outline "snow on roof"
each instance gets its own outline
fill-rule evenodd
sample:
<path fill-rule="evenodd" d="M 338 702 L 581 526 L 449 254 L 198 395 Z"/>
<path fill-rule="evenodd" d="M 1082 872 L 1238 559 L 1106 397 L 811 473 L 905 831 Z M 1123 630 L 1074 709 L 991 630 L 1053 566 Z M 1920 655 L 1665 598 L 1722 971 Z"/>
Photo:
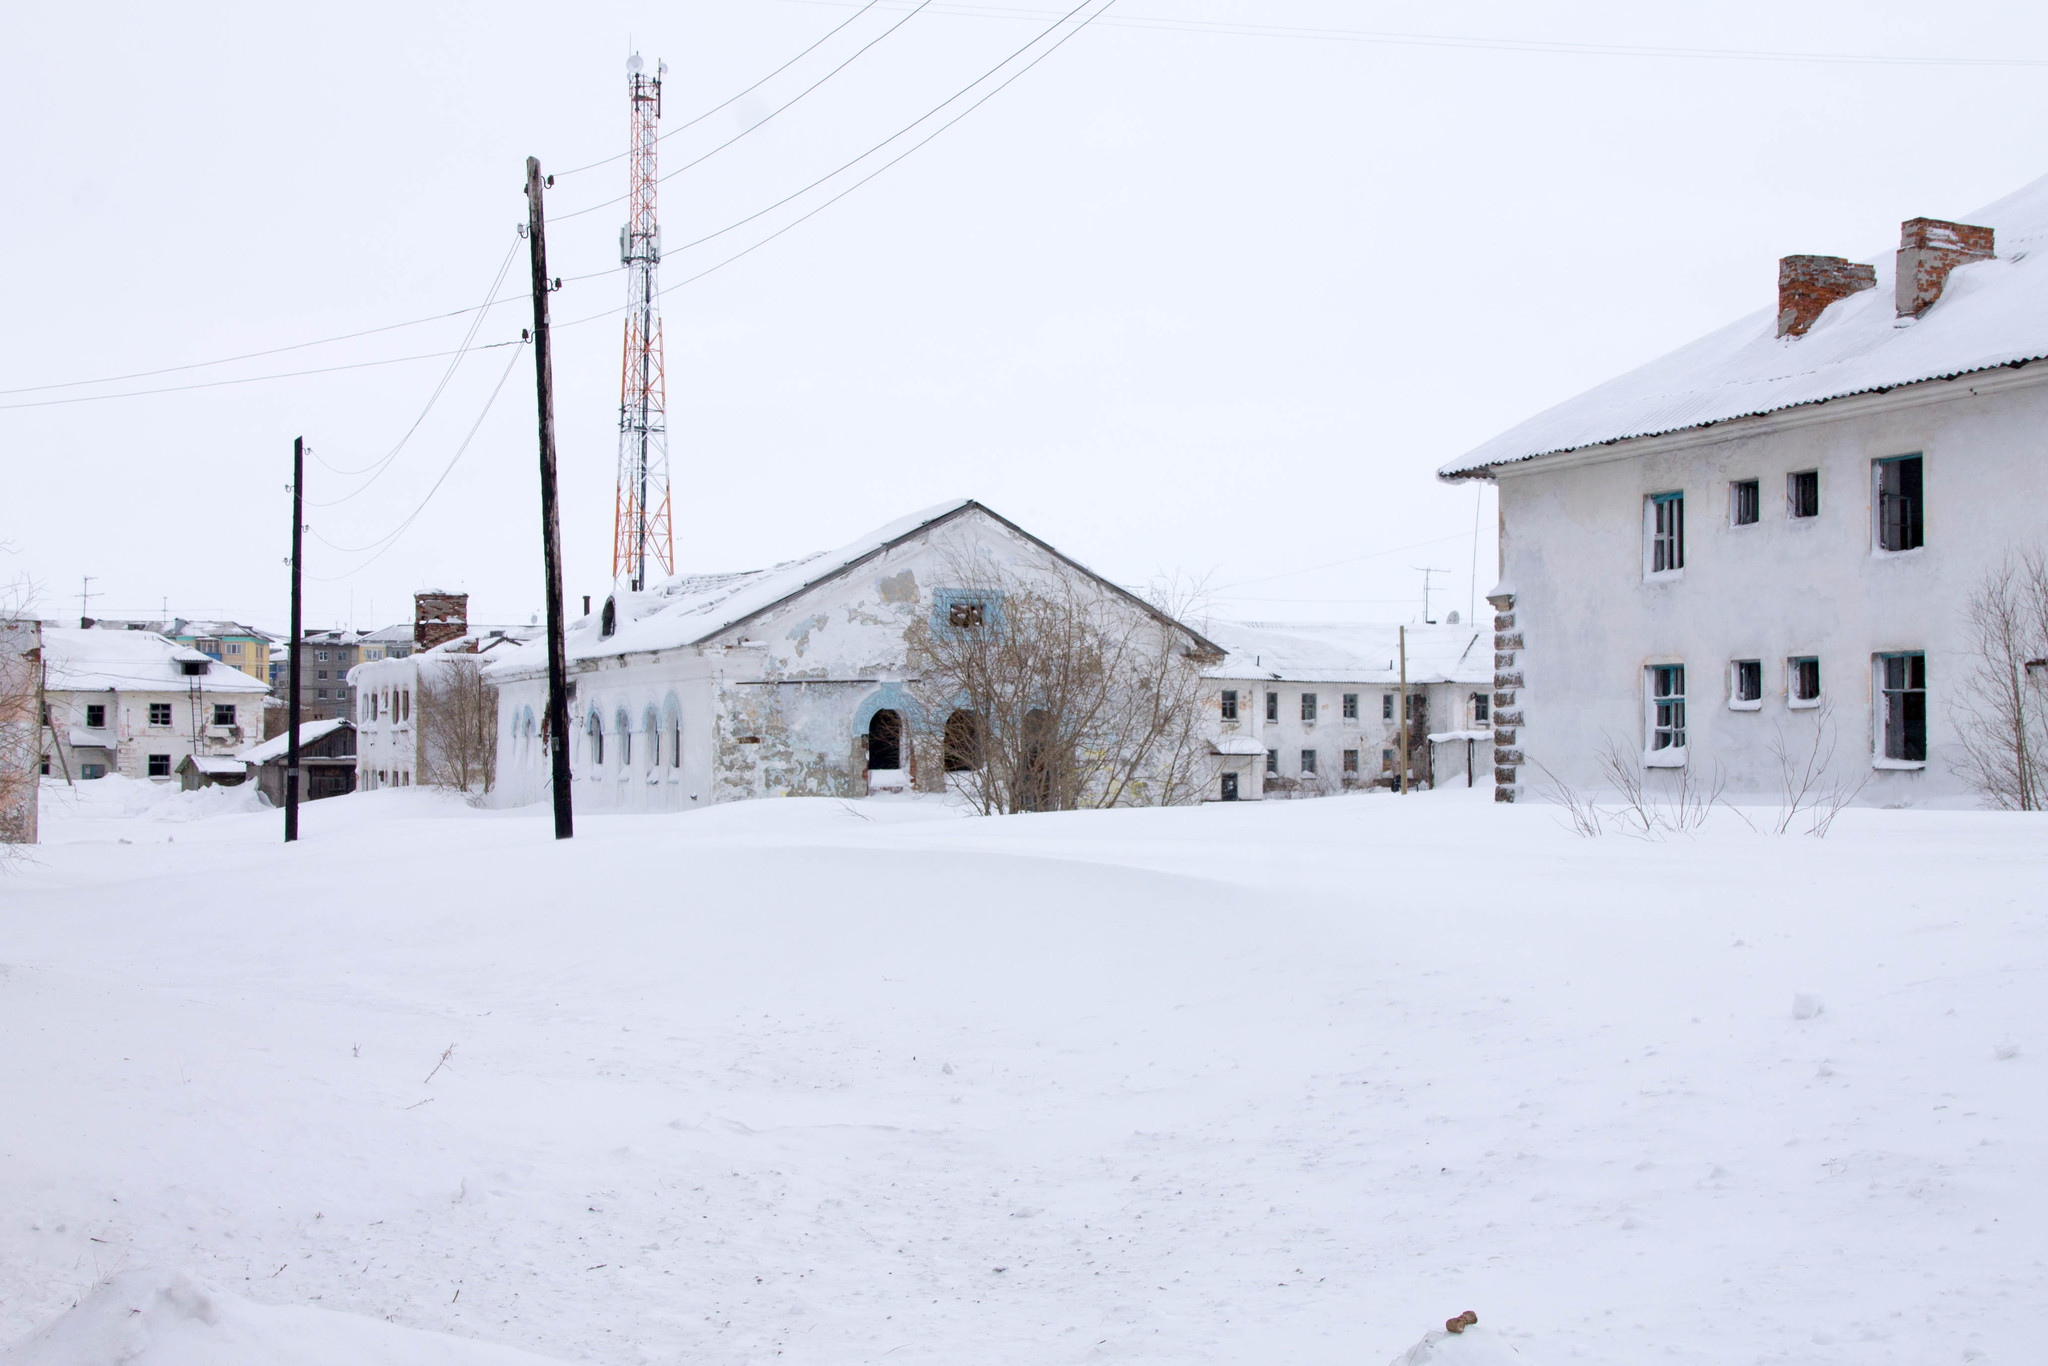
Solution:
<path fill-rule="evenodd" d="M 285 756 L 289 746 L 288 732 L 243 748 L 235 756 L 238 761 L 259 765 Z M 330 718 L 300 724 L 299 731 L 299 742 L 302 749 L 348 723 L 347 718 Z"/>
<path fill-rule="evenodd" d="M 247 761 L 239 757 L 211 755 L 188 754 L 180 763 L 180 768 L 190 765 L 198 772 L 212 776 L 220 776 L 243 773 L 247 766 Z"/>
<path fill-rule="evenodd" d="M 2048 358 L 2048 250 L 2048 176 L 1961 219 L 1995 229 L 1997 258 L 1959 267 L 1950 274 L 1940 300 L 1915 321 L 1895 318 L 1895 255 L 1890 249 L 1875 257 L 1877 285 L 1831 304 L 1805 336 L 1778 338 L 1776 302 L 1688 345 L 1528 419 L 1438 470 L 1443 479 L 1480 476 L 1492 467 L 1636 437 L 1662 434 L 1888 388 Z"/>
<path fill-rule="evenodd" d="M 182 672 L 182 664 L 197 662 L 209 666 L 197 680 L 203 693 L 267 693 L 267 684 L 153 632 L 45 626 L 43 633 L 44 656 L 48 667 L 46 687 L 53 691 L 186 691 L 195 678 Z"/>
<path fill-rule="evenodd" d="M 1211 621 L 1207 633 L 1230 652 L 1223 661 L 1204 670 L 1208 677 L 1296 682 L 1396 684 L 1401 679 L 1399 625 L 1357 623 L 1287 623 Z M 1426 624 L 1407 627 L 1407 679 L 1410 684 L 1449 683 L 1491 684 L 1493 677 L 1492 641 L 1471 625 Z"/>
<path fill-rule="evenodd" d="M 1241 735 L 1228 735 L 1218 737 L 1212 741 L 1212 750 L 1219 755 L 1232 755 L 1241 756 L 1262 754 L 1265 748 L 1257 738 Z"/>
<path fill-rule="evenodd" d="M 608 638 L 599 638 L 600 614 L 592 613 L 569 623 L 565 636 L 569 660 L 652 651 L 700 643 L 797 593 L 838 574 L 896 542 L 975 505 L 972 499 L 957 499 L 930 507 L 878 527 L 844 546 L 755 571 L 677 575 L 642 593 L 615 592 L 617 630 Z M 494 670 L 514 670 L 524 665 L 545 666 L 545 634 L 494 666 Z"/>

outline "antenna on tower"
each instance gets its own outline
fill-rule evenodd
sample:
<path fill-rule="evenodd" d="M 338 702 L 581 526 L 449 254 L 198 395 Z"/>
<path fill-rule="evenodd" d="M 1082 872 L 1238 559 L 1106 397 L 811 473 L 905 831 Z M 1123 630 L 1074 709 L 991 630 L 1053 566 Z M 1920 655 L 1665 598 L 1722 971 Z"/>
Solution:
<path fill-rule="evenodd" d="M 621 259 L 628 275 L 629 305 L 624 327 L 617 492 L 615 502 L 614 580 L 624 577 L 635 592 L 647 587 L 650 555 L 666 575 L 674 572 L 665 406 L 665 383 L 661 326 L 656 302 L 660 241 L 656 204 L 661 83 L 667 69 L 663 61 L 650 76 L 637 51 L 627 61 L 631 125 L 629 164 L 629 217 L 620 234 Z"/>

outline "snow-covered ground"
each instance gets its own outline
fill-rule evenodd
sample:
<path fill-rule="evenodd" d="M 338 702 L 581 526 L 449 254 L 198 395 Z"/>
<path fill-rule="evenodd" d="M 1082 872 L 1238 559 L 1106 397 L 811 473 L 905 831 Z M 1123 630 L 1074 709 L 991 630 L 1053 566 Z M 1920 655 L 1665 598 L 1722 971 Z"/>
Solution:
<path fill-rule="evenodd" d="M 2048 822 L 1995 814 L 1851 810 L 1827 840 L 1759 835 L 1720 813 L 1697 838 L 1580 840 L 1553 810 L 1444 794 L 974 820 L 929 800 L 758 802 L 675 816 L 583 818 L 575 842 L 553 843 L 544 810 L 484 813 L 419 790 L 359 794 L 306 806 L 301 844 L 282 846 L 280 812 L 236 810 L 237 793 L 148 800 L 111 778 L 48 803 L 42 848 L 0 875 L 0 1339 L 8 1366 L 139 1363 L 513 1362 L 515 1355 L 364 1322 L 363 1317 L 586 1363 L 1388 1362 L 1437 1329 L 1419 1360 L 1686 1364 L 2038 1362 L 2048 1334 L 2048 896 Z M 1469 1308 L 1485 1330 L 1450 1339 L 1443 1320 Z"/>

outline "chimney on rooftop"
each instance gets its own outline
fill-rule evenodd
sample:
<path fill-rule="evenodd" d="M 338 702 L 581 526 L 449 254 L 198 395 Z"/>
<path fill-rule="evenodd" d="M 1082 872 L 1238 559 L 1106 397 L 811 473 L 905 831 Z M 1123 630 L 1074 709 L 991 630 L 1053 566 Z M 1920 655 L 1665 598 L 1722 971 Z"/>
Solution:
<path fill-rule="evenodd" d="M 1875 286 L 1875 271 L 1872 265 L 1854 263 L 1838 256 L 1797 255 L 1781 258 L 1778 288 L 1779 306 L 1777 336 L 1803 336 L 1832 302 Z"/>
<path fill-rule="evenodd" d="M 1897 254 L 1896 311 L 1899 317 L 1919 317 L 1941 297 L 1949 273 L 1958 266 L 1995 257 L 1993 228 L 1916 217 L 1901 224 L 1901 246 Z"/>
<path fill-rule="evenodd" d="M 414 646 L 416 650 L 427 650 L 446 641 L 462 638 L 467 632 L 466 610 L 467 595 L 431 590 L 415 594 Z"/>

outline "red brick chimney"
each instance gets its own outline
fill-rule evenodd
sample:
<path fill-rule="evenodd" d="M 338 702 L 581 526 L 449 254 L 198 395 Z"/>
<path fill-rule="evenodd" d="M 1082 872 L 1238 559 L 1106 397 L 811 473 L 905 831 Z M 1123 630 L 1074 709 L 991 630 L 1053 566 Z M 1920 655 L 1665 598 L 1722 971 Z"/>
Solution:
<path fill-rule="evenodd" d="M 1779 310 L 1777 336 L 1803 336 L 1831 302 L 1876 286 L 1874 267 L 1833 256 L 1797 255 L 1781 258 L 1778 289 Z"/>
<path fill-rule="evenodd" d="M 1901 246 L 1897 255 L 1896 308 L 1898 317 L 1919 317 L 1941 297 L 1948 275 L 1955 267 L 1995 257 L 1993 228 L 1916 217 L 1901 224 Z"/>
<path fill-rule="evenodd" d="M 414 639 L 415 650 L 425 650 L 449 640 L 458 639 L 467 634 L 466 610 L 467 595 L 431 590 L 415 594 L 416 609 Z"/>

